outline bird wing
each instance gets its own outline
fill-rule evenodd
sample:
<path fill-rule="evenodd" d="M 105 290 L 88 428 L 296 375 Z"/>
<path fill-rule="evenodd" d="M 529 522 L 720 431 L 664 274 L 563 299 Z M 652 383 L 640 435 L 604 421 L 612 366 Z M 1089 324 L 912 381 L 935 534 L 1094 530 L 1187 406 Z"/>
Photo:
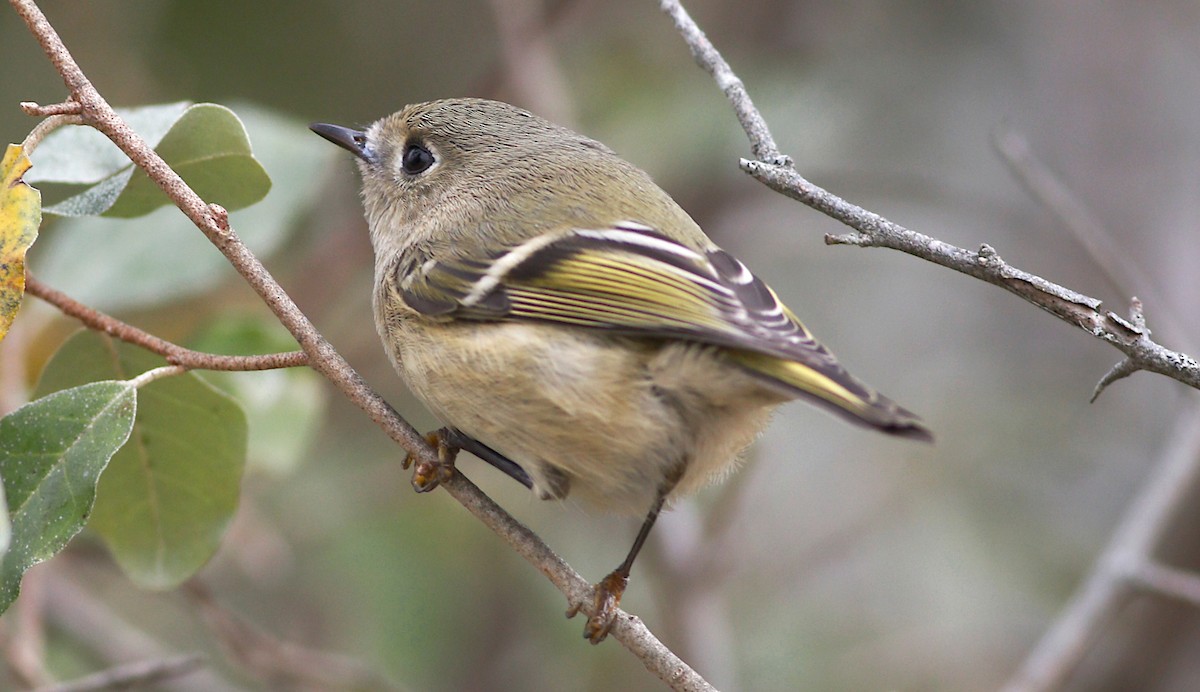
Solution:
<path fill-rule="evenodd" d="M 531 321 L 596 329 L 618 334 L 654 338 L 680 338 L 727 348 L 726 357 L 770 382 L 828 404 L 861 421 L 892 433 L 923 437 L 907 431 L 918 419 L 851 376 L 825 347 L 821 345 L 767 285 L 732 255 L 718 248 L 696 251 L 643 224 L 628 222 L 601 229 L 574 229 L 538 236 L 517 245 L 399 267 L 398 283 L 403 301 L 428 317 L 485 321 Z"/>

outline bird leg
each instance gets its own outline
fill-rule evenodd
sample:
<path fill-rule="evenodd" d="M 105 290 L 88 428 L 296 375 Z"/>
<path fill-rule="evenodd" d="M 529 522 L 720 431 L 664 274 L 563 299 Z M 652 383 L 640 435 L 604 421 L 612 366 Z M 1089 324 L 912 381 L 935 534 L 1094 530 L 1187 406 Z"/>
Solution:
<path fill-rule="evenodd" d="M 593 645 L 598 644 L 606 638 L 615 622 L 620 601 L 628 583 L 631 567 L 647 538 L 661 511 L 667 497 L 682 475 L 682 469 L 668 477 L 660 487 L 657 496 L 640 529 L 628 554 L 621 564 L 594 587 L 594 593 L 592 613 L 585 625 L 584 636 Z M 582 608 L 583 602 L 573 605 L 567 612 L 567 618 L 574 617 Z"/>
<path fill-rule="evenodd" d="M 428 443 L 438 449 L 439 462 L 435 464 L 417 461 L 413 476 L 413 487 L 418 492 L 427 492 L 434 489 L 441 482 L 448 479 L 454 471 L 454 463 L 458 451 L 465 449 L 528 488 L 532 488 L 532 479 L 522 467 L 490 447 L 455 429 L 446 427 L 429 433 L 425 436 Z M 415 462 L 413 455 L 408 454 L 403 462 L 402 467 L 406 469 Z"/>

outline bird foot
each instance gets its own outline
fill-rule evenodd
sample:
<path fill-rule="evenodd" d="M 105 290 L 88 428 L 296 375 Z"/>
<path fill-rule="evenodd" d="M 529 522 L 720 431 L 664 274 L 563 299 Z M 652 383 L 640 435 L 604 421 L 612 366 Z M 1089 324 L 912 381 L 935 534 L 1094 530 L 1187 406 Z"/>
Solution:
<path fill-rule="evenodd" d="M 615 570 L 594 586 L 594 595 L 592 613 L 585 625 L 584 636 L 593 645 L 598 644 L 606 638 L 615 622 L 621 598 L 628 583 L 628 573 Z M 583 603 L 576 603 L 567 611 L 567 617 L 572 618 L 582 610 Z"/>
<path fill-rule="evenodd" d="M 411 453 L 406 456 L 402 463 L 402 468 L 406 469 L 413 466 L 412 486 L 416 492 L 422 493 L 431 491 L 452 477 L 455 471 L 454 463 L 459 449 L 448 441 L 449 435 L 445 429 L 440 429 L 426 434 L 425 439 L 429 444 L 437 449 L 439 460 L 435 463 L 418 459 Z"/>

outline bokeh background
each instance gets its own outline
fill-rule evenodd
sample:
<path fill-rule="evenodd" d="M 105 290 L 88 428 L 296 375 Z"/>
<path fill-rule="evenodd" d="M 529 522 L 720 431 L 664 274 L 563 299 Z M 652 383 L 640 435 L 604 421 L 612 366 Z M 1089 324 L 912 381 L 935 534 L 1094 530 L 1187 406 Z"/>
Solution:
<path fill-rule="evenodd" d="M 276 184 L 264 206 L 234 216 L 234 224 L 339 351 L 419 429 L 436 425 L 394 376 L 377 342 L 369 312 L 371 256 L 349 156 L 306 133 L 309 120 L 363 125 L 412 101 L 472 94 L 512 101 L 598 138 L 650 172 L 723 245 L 761 274 L 855 373 L 924 416 L 939 437 L 932 448 L 869 434 L 799 404 L 784 408 L 733 481 L 688 500 L 662 519 L 623 604 L 723 690 L 995 689 L 1013 672 L 1089 569 L 1139 486 L 1155 468 L 1175 418 L 1196 394 L 1166 378 L 1137 373 L 1089 404 L 1092 387 L 1121 354 L 997 288 L 898 253 L 824 245 L 839 225 L 756 184 L 736 167 L 749 148 L 722 95 L 650 0 L 275 1 L 47 0 L 41 5 L 97 88 L 115 105 L 212 100 L 260 118 L 250 131 Z M 1200 4 L 1178 0 L 1139 2 L 693 0 L 686 4 L 747 85 L 779 142 L 810 180 L 916 230 L 971 249 L 986 241 L 1011 263 L 1094 297 L 1124 315 L 1131 292 L 1145 299 L 1150 328 L 1170 347 L 1195 353 L 1200 331 L 1194 305 L 1200 282 Z M 261 423 L 237 517 L 216 557 L 197 578 L 213 601 L 270 637 L 347 658 L 403 689 L 660 689 L 660 684 L 614 642 L 588 647 L 556 590 L 446 496 L 412 494 L 395 445 L 315 376 L 236 374 L 243 396 L 295 407 Z M 64 679 L 120 661 L 199 649 L 212 657 L 207 672 L 171 683 L 170 689 L 305 688 L 234 662 L 194 593 L 138 591 L 85 532 L 65 554 L 29 573 L 21 609 L 0 618 L 11 651 L 22 618 L 44 617 L 50 670 Z M 45 279 L 156 333 L 190 344 L 269 322 L 269 315 L 230 271 L 212 270 L 194 282 L 160 280 L 179 258 L 169 250 L 200 237 L 164 210 L 133 232 L 48 224 L 28 260 Z M 1200 682 L 1200 619 L 1186 605 L 1141 596 L 1119 613 L 1067 687 L 1073 690 L 1191 690 Z M 590 579 L 601 577 L 623 557 L 638 523 L 541 501 L 471 458 L 464 471 Z M 1145 284 L 1120 287 L 1053 216 L 1023 191 L 990 143 L 997 130 L 1020 132 L 1116 239 L 1122 262 L 1139 268 Z M 16 104 L 62 100 L 63 87 L 23 25 L 8 7 L 0 9 L 0 132 L 18 142 L 32 125 Z M 31 304 L 0 351 L 4 404 L 16 405 L 73 324 Z M 1195 515 L 1175 519 L 1165 555 L 1178 567 L 1200 567 Z M 218 257 L 200 240 L 184 256 L 188 267 Z"/>

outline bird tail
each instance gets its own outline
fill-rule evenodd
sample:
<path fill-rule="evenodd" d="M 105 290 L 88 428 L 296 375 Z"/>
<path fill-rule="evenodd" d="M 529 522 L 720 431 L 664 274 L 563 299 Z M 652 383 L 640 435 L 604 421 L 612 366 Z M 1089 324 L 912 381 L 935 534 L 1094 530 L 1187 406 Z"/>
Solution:
<path fill-rule="evenodd" d="M 730 350 L 726 353 L 734 362 L 786 394 L 811 401 L 854 423 L 870 427 L 891 435 L 929 442 L 933 442 L 933 435 L 918 416 L 856 379 L 831 357 L 816 367 L 801 362 L 783 359 L 778 356 L 743 350 Z"/>

